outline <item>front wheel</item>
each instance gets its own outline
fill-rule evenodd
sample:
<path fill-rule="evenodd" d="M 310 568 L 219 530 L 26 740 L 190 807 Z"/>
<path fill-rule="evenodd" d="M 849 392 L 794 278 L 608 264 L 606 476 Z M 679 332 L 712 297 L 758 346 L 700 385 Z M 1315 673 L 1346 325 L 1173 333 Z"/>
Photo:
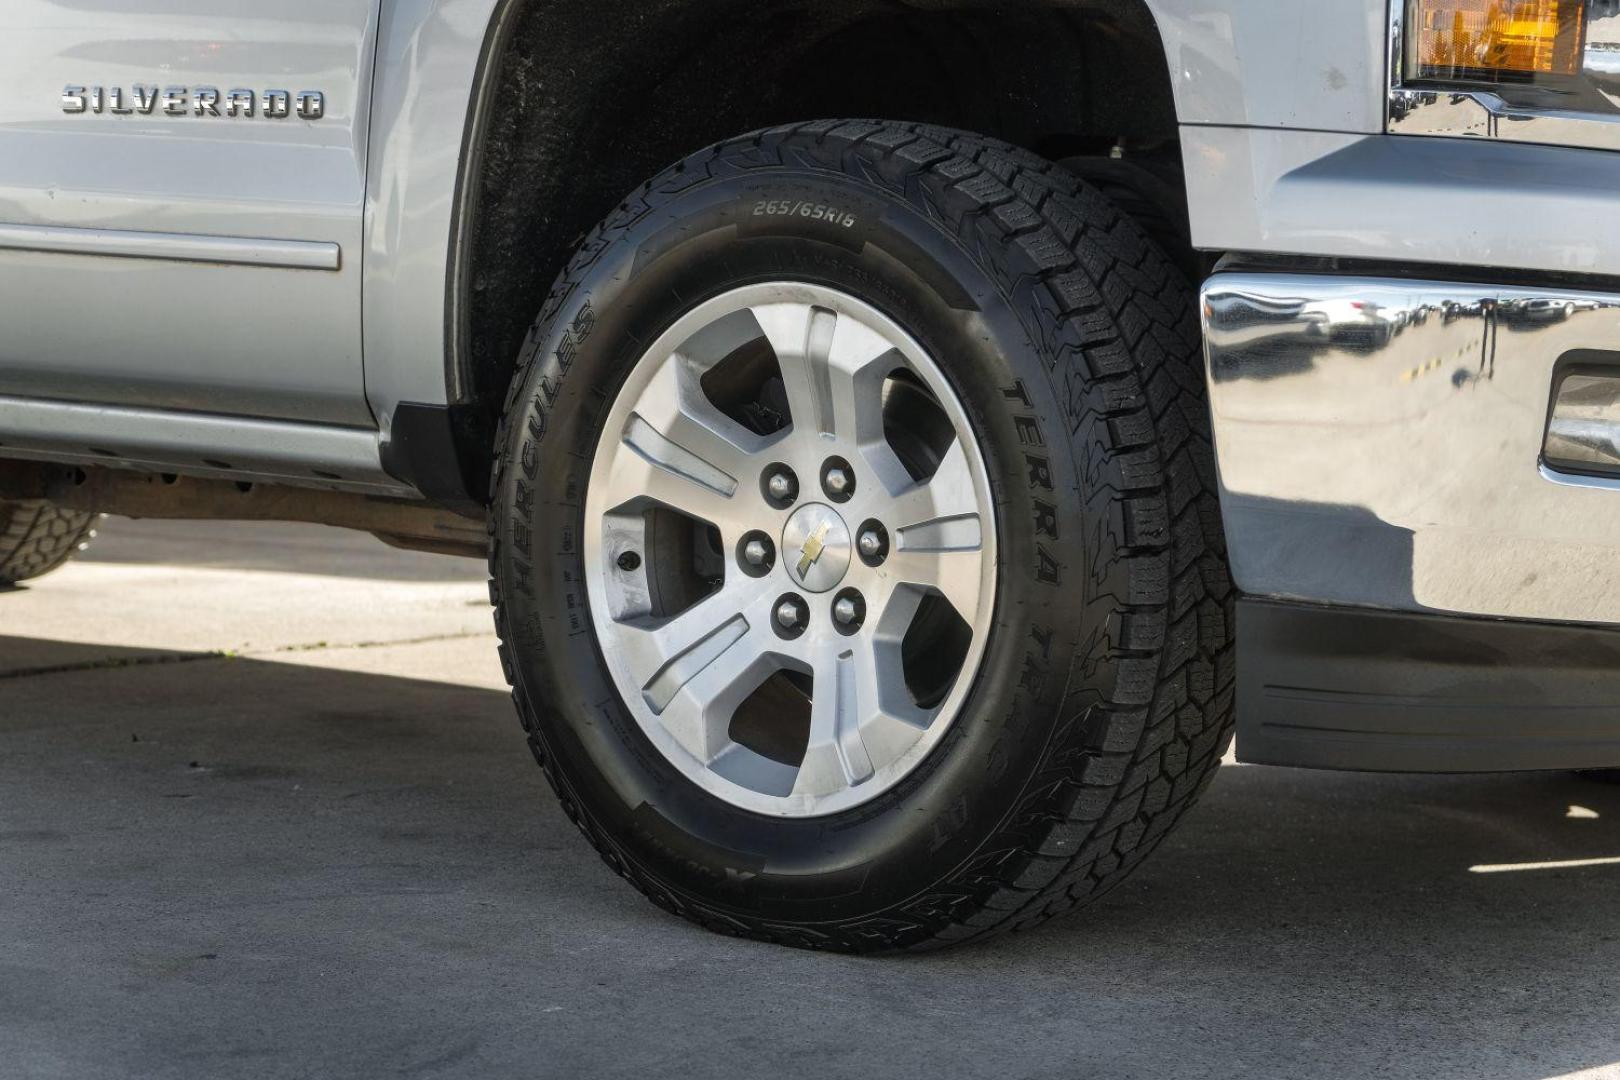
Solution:
<path fill-rule="evenodd" d="M 641 188 L 587 238 L 533 327 L 507 404 L 493 487 L 492 587 L 508 676 L 532 747 L 570 815 L 613 867 L 659 904 L 714 929 L 805 946 L 853 950 L 927 946 L 1034 923 L 1100 895 L 1139 861 L 1192 803 L 1217 767 L 1231 730 L 1231 604 L 1214 489 L 1193 298 L 1185 280 L 1109 200 L 1046 161 L 981 137 L 920 125 L 832 121 L 771 130 L 694 155 Z"/>

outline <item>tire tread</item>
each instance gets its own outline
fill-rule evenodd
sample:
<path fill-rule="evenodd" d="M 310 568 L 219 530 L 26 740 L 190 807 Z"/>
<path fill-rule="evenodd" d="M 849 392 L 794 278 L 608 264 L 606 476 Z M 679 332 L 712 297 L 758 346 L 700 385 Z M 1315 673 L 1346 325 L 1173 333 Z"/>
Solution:
<path fill-rule="evenodd" d="M 93 538 L 100 514 L 64 508 L 39 500 L 21 501 L 0 501 L 0 586 L 7 586 L 42 576 L 62 566 Z"/>

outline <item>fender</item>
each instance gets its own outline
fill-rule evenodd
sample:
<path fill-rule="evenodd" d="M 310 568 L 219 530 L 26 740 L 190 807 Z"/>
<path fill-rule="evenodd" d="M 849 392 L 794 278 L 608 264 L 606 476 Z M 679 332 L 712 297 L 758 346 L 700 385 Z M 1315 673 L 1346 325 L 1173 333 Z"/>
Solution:
<path fill-rule="evenodd" d="M 485 497 L 486 460 L 460 451 L 461 446 L 489 446 L 492 436 L 469 408 L 457 380 L 455 252 L 460 249 L 465 177 L 476 174 L 478 116 L 493 80 L 487 76 L 488 58 L 499 54 L 500 30 L 519 5 L 512 0 L 402 0 L 385 6 L 378 43 L 367 189 L 363 319 L 368 402 L 379 423 L 383 469 L 438 501 L 454 505 L 481 505 Z"/>
<path fill-rule="evenodd" d="M 402 0 L 385 6 L 378 44 L 367 190 L 367 240 L 364 263 L 364 329 L 367 396 L 388 445 L 402 406 L 416 414 L 410 423 L 416 454 L 384 453 L 397 468 L 410 468 L 406 459 L 454 457 L 457 432 L 482 440 L 488 420 L 476 415 L 466 367 L 470 336 L 466 304 L 485 132 L 496 90 L 499 60 L 526 4 L 521 0 Z M 1100 13 L 1132 7 L 1152 18 L 1168 63 L 1177 120 L 1186 131 L 1215 126 L 1294 128 L 1367 134 L 1381 131 L 1385 73 L 1382 58 L 1388 22 L 1385 0 L 1300 0 L 1281 7 L 1271 0 L 1228 0 L 1217 18 L 1202 0 L 1043 0 L 1028 6 Z M 1304 53 L 1316 68 L 1303 78 L 1294 62 L 1269 64 L 1263 58 Z M 1188 154 L 1189 188 L 1200 182 L 1202 166 Z M 480 469 L 454 468 L 446 476 L 479 475 Z M 1193 198 L 1195 212 L 1207 204 Z"/>
<path fill-rule="evenodd" d="M 393 415 L 402 401 L 442 407 L 462 401 L 454 376 L 452 253 L 461 217 L 463 174 L 474 175 L 476 116 L 487 89 L 486 58 L 498 54 L 498 34 L 507 13 L 520 6 L 512 0 L 400 0 L 385 6 L 378 45 L 367 181 L 364 324 L 368 399 L 387 440 Z"/>
<path fill-rule="evenodd" d="M 1387 85 L 1388 0 L 1226 0 L 1214 6 L 1206 0 L 1146 0 L 1162 36 L 1174 90 L 1178 119 L 1184 127 L 1217 125 L 1370 134 L 1383 133 Z"/>

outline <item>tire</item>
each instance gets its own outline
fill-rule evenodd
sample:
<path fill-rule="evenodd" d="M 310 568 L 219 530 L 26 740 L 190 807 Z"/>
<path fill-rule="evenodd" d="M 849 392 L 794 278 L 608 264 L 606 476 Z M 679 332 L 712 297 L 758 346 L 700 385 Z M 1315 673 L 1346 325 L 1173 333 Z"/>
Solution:
<path fill-rule="evenodd" d="M 1191 282 L 1196 283 L 1206 276 L 1206 258 L 1191 246 L 1191 230 L 1184 193 L 1148 168 L 1133 161 L 1094 157 L 1074 157 L 1063 160 L 1062 167 L 1099 191 L 1124 212 Z"/>
<path fill-rule="evenodd" d="M 1165 257 L 1106 197 L 1053 164 L 988 138 L 927 125 L 826 120 L 764 131 L 694 154 L 644 185 L 589 235 L 552 290 L 528 336 L 504 410 L 492 482 L 490 587 L 505 671 L 531 748 L 567 813 L 611 867 L 658 905 L 716 931 L 798 946 L 854 952 L 924 948 L 1031 926 L 1102 896 L 1142 860 L 1196 801 L 1216 770 L 1231 736 L 1233 592 L 1225 563 L 1193 293 Z M 742 808 L 689 780 L 634 717 L 598 639 L 584 552 L 592 463 L 617 397 L 647 346 L 702 302 L 748 284 L 786 279 L 846 291 L 896 321 L 937 361 L 966 413 L 994 495 L 994 620 L 977 667 L 958 676 L 966 695 L 947 731 L 901 780 L 851 810 L 786 818 Z"/>
<path fill-rule="evenodd" d="M 94 513 L 65 509 L 38 500 L 16 501 L 0 501 L 0 587 L 39 577 L 57 569 L 85 547 L 94 534 L 100 515 Z"/>

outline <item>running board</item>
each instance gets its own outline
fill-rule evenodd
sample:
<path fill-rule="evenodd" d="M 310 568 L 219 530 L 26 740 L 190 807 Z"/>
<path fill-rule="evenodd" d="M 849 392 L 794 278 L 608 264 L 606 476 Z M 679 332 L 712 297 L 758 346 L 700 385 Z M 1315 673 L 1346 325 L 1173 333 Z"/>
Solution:
<path fill-rule="evenodd" d="M 377 430 L 168 410 L 152 410 L 0 396 L 0 457 L 99 466 L 257 482 L 262 481 L 406 497 L 417 494 L 409 486 L 383 471 Z"/>

